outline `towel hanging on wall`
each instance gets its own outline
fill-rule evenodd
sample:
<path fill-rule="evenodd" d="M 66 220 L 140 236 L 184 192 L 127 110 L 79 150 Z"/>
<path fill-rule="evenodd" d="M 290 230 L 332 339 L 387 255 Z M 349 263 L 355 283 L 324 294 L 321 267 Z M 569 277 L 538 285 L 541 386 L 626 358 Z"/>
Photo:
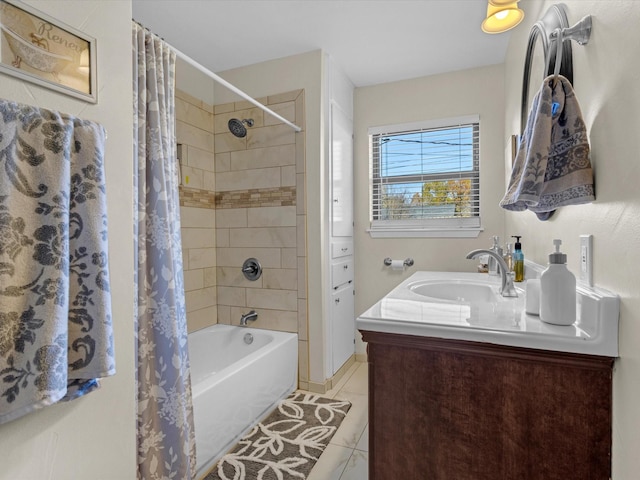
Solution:
<path fill-rule="evenodd" d="M 536 213 L 540 220 L 547 220 L 558 207 L 588 203 L 595 199 L 589 145 L 586 129 L 578 102 L 570 82 L 564 76 L 548 76 L 533 101 L 524 133 L 520 142 L 506 194 L 499 205 L 507 210 L 520 211 L 528 209 Z"/>
<path fill-rule="evenodd" d="M 105 131 L 99 124 L 52 111 L 0 100 L 0 424 L 13 420 L 31 411 L 59 401 L 76 398 L 98 387 L 98 378 L 115 374 L 107 253 L 107 224 L 103 158 Z"/>

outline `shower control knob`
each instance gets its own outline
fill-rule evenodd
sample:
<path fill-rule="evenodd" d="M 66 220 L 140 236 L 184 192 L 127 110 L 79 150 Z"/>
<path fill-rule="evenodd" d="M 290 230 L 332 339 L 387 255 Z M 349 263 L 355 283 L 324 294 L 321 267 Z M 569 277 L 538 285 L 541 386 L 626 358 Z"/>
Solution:
<path fill-rule="evenodd" d="M 254 281 L 259 279 L 262 273 L 262 268 L 258 260 L 254 258 L 249 258 L 242 264 L 242 272 L 247 280 Z"/>

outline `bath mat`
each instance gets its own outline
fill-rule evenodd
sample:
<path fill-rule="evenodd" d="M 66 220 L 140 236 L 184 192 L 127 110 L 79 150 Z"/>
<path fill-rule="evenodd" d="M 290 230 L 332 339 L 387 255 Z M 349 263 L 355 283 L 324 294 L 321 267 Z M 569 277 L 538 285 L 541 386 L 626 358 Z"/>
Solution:
<path fill-rule="evenodd" d="M 351 406 L 350 402 L 328 398 L 306 392 L 297 391 L 280 403 L 276 410 L 244 436 L 232 451 L 223 457 L 203 480 L 281 480 L 306 479 L 317 461 L 342 422 Z"/>

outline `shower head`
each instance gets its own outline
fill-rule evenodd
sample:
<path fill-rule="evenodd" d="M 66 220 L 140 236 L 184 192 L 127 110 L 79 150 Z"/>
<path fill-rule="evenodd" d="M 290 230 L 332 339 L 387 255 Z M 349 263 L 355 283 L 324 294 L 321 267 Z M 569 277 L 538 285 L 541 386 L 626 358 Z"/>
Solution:
<path fill-rule="evenodd" d="M 228 121 L 228 127 L 231 133 L 238 138 L 242 138 L 246 136 L 247 132 L 245 125 L 251 128 L 254 124 L 254 119 L 245 119 L 241 120 L 233 118 Z"/>

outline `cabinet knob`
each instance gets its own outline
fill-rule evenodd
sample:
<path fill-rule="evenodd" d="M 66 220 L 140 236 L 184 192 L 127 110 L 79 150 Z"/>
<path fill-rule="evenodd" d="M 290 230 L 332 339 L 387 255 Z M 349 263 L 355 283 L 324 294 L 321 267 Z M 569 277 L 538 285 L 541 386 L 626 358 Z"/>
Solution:
<path fill-rule="evenodd" d="M 336 297 L 335 302 L 337 305 L 340 301 L 340 299 L 338 298 L 337 299 Z"/>
<path fill-rule="evenodd" d="M 338 200 L 337 198 L 333 200 L 334 203 L 338 203 L 339 202 L 339 198 Z"/>
<path fill-rule="evenodd" d="M 348 265 L 344 265 L 343 268 L 345 270 L 349 269 L 348 268 Z"/>
<path fill-rule="evenodd" d="M 341 251 L 345 252 L 349 249 L 347 247 L 343 247 L 342 249 L 341 247 Z"/>

